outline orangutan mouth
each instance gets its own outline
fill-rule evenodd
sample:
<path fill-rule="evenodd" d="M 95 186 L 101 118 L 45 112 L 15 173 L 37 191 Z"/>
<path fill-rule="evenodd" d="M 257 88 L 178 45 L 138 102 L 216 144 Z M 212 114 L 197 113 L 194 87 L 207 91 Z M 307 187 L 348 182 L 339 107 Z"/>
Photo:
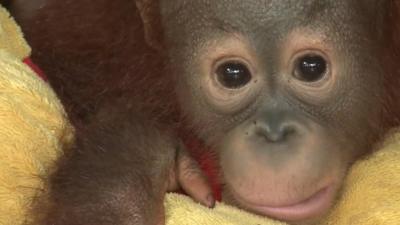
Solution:
<path fill-rule="evenodd" d="M 334 201 L 336 190 L 335 185 L 329 185 L 320 189 L 313 194 L 307 198 L 292 204 L 288 204 L 280 206 L 272 206 L 250 203 L 243 198 L 237 195 L 237 193 L 232 193 L 239 204 L 248 209 L 259 214 L 274 218 L 280 220 L 291 222 L 292 221 L 299 221 L 308 220 L 322 215 L 328 211 Z"/>

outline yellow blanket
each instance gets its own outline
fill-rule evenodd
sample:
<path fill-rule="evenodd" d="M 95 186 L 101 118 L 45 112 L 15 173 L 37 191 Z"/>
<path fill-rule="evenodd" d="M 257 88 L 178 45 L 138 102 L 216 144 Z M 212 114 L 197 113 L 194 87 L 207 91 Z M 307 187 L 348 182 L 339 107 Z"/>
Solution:
<path fill-rule="evenodd" d="M 63 153 L 62 149 L 73 141 L 73 131 L 66 118 L 63 108 L 51 89 L 21 61 L 30 54 L 30 49 L 24 40 L 18 27 L 5 10 L 0 7 L 0 225 L 22 225 L 25 220 L 29 220 L 29 207 L 35 195 L 45 190 L 45 182 L 40 178 L 44 178 L 50 173 L 49 169 L 56 159 Z M 347 180 L 343 196 L 324 224 L 331 225 L 400 225 L 400 132 L 388 140 L 384 148 L 368 158 L 359 162 L 353 167 Z M 173 194 L 169 194 L 165 201 L 168 225 L 277 225 L 282 223 L 259 217 L 219 203 L 215 209 L 207 209 L 195 203 L 186 197 Z"/>
<path fill-rule="evenodd" d="M 27 66 L 21 61 L 30 55 L 30 49 L 24 40 L 19 28 L 4 9 L 0 7 L 0 225 L 21 225 L 26 218 L 30 203 L 35 196 L 43 188 L 44 184 L 42 177 L 46 177 L 52 164 L 62 153 L 63 146 L 72 142 L 72 129 L 67 120 L 62 106 L 49 86 L 44 82 Z"/>

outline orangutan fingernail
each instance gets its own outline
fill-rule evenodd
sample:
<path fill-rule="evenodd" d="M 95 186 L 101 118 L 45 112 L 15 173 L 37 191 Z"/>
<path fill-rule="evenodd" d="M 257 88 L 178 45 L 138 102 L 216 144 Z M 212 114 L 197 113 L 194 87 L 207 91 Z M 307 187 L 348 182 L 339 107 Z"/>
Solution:
<path fill-rule="evenodd" d="M 207 203 L 206 205 L 210 208 L 214 208 L 215 204 L 215 200 L 212 194 L 209 194 L 206 199 Z"/>

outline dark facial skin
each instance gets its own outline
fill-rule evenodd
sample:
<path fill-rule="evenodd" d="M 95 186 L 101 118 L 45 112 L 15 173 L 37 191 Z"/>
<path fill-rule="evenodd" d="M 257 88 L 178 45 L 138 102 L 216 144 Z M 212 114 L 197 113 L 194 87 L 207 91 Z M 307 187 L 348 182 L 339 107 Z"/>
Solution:
<path fill-rule="evenodd" d="M 385 1 L 360 1 L 326 0 L 310 1 L 253 0 L 213 1 L 199 0 L 191 1 L 175 0 L 163 0 L 160 5 L 166 41 L 169 48 L 172 67 L 175 71 L 183 109 L 199 132 L 199 136 L 218 151 L 225 184 L 224 201 L 256 213 L 295 223 L 316 220 L 327 212 L 334 202 L 348 168 L 354 160 L 370 150 L 380 131 L 382 80 L 383 76 L 378 57 L 378 49 L 382 45 L 379 31 L 381 18 L 384 13 Z"/>

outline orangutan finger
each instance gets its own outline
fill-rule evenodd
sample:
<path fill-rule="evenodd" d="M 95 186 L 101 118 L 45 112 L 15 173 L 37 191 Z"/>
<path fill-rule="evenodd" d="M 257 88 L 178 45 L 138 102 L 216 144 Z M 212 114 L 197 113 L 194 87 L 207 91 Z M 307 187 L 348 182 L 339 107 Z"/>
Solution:
<path fill-rule="evenodd" d="M 179 184 L 184 191 L 196 201 L 208 207 L 213 207 L 215 204 L 215 200 L 213 196 L 212 190 L 207 178 L 202 171 L 199 166 L 197 162 L 188 154 L 184 148 L 179 150 L 177 160 L 177 172 L 178 180 Z"/>

